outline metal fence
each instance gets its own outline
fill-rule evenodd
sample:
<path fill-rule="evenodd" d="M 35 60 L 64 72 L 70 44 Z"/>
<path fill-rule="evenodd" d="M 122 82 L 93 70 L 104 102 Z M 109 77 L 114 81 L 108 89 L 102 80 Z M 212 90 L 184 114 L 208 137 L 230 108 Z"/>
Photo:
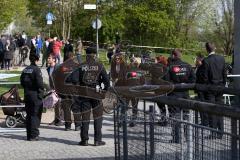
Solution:
<path fill-rule="evenodd" d="M 131 160 L 135 159 L 144 160 L 240 160 L 239 151 L 240 144 L 239 142 L 240 138 L 239 133 L 239 118 L 240 112 L 230 107 L 224 106 L 227 110 L 215 110 L 212 112 L 204 112 L 204 119 L 202 112 L 200 115 L 198 106 L 194 107 L 191 109 L 186 109 L 178 108 L 175 113 L 159 114 L 157 105 L 153 105 L 147 106 L 144 100 L 143 107 L 138 109 L 137 117 L 132 117 L 130 110 L 134 109 L 123 103 L 119 103 L 114 113 L 115 123 L 115 150 L 116 160 Z M 230 116 L 231 112 L 237 113 L 233 116 Z M 211 126 L 214 122 L 218 128 Z M 205 107 L 207 111 L 210 106 L 207 105 Z M 130 124 L 135 124 L 134 126 Z"/>

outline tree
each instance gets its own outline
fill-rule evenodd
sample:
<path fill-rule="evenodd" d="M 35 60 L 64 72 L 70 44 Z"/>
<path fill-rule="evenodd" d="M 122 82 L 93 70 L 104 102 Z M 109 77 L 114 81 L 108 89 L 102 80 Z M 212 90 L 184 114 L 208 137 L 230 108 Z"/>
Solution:
<path fill-rule="evenodd" d="M 216 13 L 217 15 L 215 18 L 216 29 L 215 32 L 218 36 L 221 41 L 220 40 L 220 44 L 223 46 L 223 50 L 226 55 L 230 55 L 233 53 L 233 49 L 234 27 L 234 11 L 233 0 L 220 0 L 220 5 L 221 11 L 220 11 Z"/>
<path fill-rule="evenodd" d="M 211 2 L 214 2 L 211 9 L 207 13 L 209 14 L 205 14 L 204 17 L 201 17 L 202 20 L 200 21 L 201 26 L 199 26 L 200 30 L 199 34 L 198 35 L 198 41 L 204 41 L 202 42 L 210 41 L 214 42 L 217 46 L 218 52 L 220 52 L 226 55 L 231 55 L 233 51 L 233 46 L 234 42 L 233 38 L 234 32 L 234 16 L 233 9 L 234 5 L 233 4 L 233 0 L 215 0 Z"/>
<path fill-rule="evenodd" d="M 2 30 L 8 25 L 15 20 L 17 16 L 23 12 L 25 6 L 26 0 L 1 0 L 0 3 L 0 8 L 1 12 L 0 17 L 1 21 L 0 22 L 0 30 Z"/>

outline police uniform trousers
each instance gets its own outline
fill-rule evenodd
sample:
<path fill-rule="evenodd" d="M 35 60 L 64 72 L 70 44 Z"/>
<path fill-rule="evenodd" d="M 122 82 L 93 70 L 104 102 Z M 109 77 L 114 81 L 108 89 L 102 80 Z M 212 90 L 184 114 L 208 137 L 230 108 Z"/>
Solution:
<path fill-rule="evenodd" d="M 27 139 L 34 138 L 38 136 L 39 136 L 39 129 L 38 129 L 40 125 L 42 113 L 43 107 L 42 100 L 38 98 L 38 95 L 36 91 L 29 91 L 25 96 L 25 107 L 27 115 L 26 118 L 26 123 L 27 135 Z"/>
<path fill-rule="evenodd" d="M 178 122 L 174 122 L 173 126 L 172 127 L 173 142 L 176 143 L 180 143 L 181 131 L 181 127 L 180 129 L 181 124 Z M 170 117 L 177 118 L 175 119 L 180 119 L 181 117 L 181 110 L 180 108 L 176 106 L 177 107 L 173 106 L 169 106 L 168 108 Z M 188 99 L 189 97 L 189 96 L 188 92 L 173 92 L 169 94 L 169 96 L 179 98 L 183 98 Z M 187 120 L 188 117 L 187 116 L 188 111 L 187 110 L 183 110 L 183 119 L 186 120 Z M 186 129 L 184 126 L 184 133 L 186 133 Z"/>
<path fill-rule="evenodd" d="M 201 112 L 200 113 L 201 123 L 198 123 L 204 126 L 209 126 L 209 121 L 211 116 L 207 113 Z M 206 99 L 204 93 L 204 92 L 199 91 L 197 94 L 197 100 L 202 101 L 206 101 Z"/>
<path fill-rule="evenodd" d="M 81 131 L 80 136 L 82 141 L 85 141 L 89 139 L 88 133 L 90 120 L 91 110 L 92 110 L 94 122 L 94 141 L 102 141 L 102 130 L 101 132 L 102 127 L 102 123 L 103 117 L 102 119 L 103 112 L 103 108 L 102 103 L 98 100 L 87 98 L 79 97 L 76 102 L 76 105 L 79 105 L 81 109 L 82 121 Z"/>
<path fill-rule="evenodd" d="M 71 99 L 62 99 L 61 102 L 61 106 L 63 110 L 64 115 L 65 127 L 71 127 L 72 120 L 71 117 L 71 113 L 73 110 L 73 115 L 74 119 L 75 127 L 77 127 L 81 126 L 81 116 L 80 107 L 79 107 L 75 105 L 73 105 L 73 100 Z"/>

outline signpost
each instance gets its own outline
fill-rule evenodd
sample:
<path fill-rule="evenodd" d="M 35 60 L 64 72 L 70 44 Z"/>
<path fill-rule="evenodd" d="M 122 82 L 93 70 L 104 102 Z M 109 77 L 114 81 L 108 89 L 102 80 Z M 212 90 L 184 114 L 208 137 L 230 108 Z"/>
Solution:
<path fill-rule="evenodd" d="M 95 10 L 96 10 L 96 6 L 97 8 L 96 4 L 84 4 L 84 9 Z"/>
<path fill-rule="evenodd" d="M 52 23 L 54 19 L 54 15 L 50 12 L 48 12 L 46 16 L 47 24 L 50 25 L 52 25 Z M 50 26 L 49 27 L 49 38 L 50 36 Z"/>
<path fill-rule="evenodd" d="M 100 29 L 102 25 L 102 23 L 98 17 L 98 7 L 97 3 L 98 5 L 98 0 L 96 0 L 96 4 L 84 4 L 84 9 L 92 10 L 96 10 L 96 20 L 95 20 L 92 22 L 92 26 L 95 30 L 96 28 L 96 46 L 97 56 L 99 57 L 98 51 L 99 52 L 98 36 L 98 29 Z"/>
<path fill-rule="evenodd" d="M 94 20 L 92 23 L 92 27 L 95 29 L 100 29 L 102 25 L 102 23 L 100 19 L 96 19 L 98 20 Z"/>

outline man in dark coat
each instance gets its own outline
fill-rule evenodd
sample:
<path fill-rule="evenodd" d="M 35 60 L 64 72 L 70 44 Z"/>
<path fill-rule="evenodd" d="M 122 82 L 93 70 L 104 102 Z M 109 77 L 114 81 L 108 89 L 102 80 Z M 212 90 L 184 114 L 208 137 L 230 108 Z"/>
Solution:
<path fill-rule="evenodd" d="M 227 74 L 226 76 L 225 61 L 225 60 L 223 56 L 217 55 L 215 52 L 215 47 L 213 43 L 209 43 L 208 41 L 205 46 L 208 53 L 208 57 L 206 57 L 203 61 L 203 75 L 202 73 L 204 84 L 216 86 L 225 86 Z M 212 115 L 210 118 L 209 123 L 210 127 L 212 127 L 222 132 L 223 132 L 224 128 L 223 123 L 223 117 Z M 207 101 L 213 103 L 222 103 L 222 95 L 224 94 L 217 92 L 213 92 L 209 91 L 204 93 Z M 215 135 L 213 134 L 209 136 L 212 138 L 221 138 L 223 134 L 219 134 Z"/>

